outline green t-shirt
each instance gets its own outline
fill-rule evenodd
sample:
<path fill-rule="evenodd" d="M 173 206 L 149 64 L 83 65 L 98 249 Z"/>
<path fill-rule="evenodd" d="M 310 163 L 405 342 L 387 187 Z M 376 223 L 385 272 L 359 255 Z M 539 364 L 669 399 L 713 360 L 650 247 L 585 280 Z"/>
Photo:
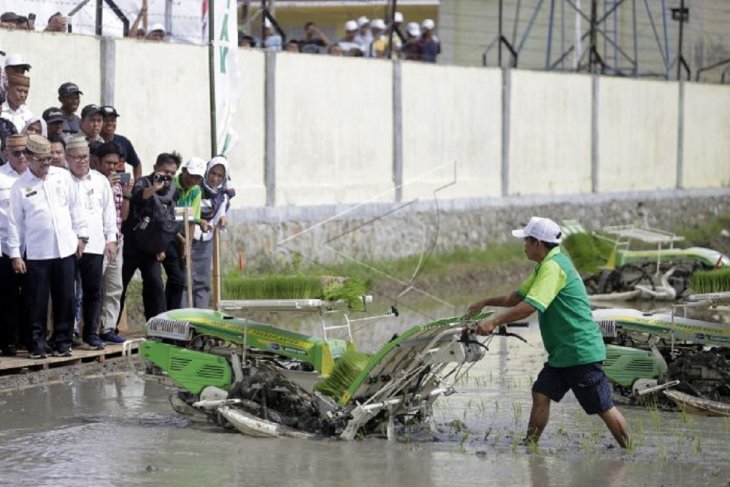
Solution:
<path fill-rule="evenodd" d="M 536 266 L 533 272 L 521 285 L 517 291 L 520 298 L 537 309 L 541 334 L 544 345 L 548 353 L 548 364 L 554 367 L 567 367 L 603 361 L 605 357 L 605 347 L 600 330 L 593 320 L 588 298 L 583 282 L 569 258 L 560 252 L 560 248 L 556 247 L 550 251 L 542 262 Z"/>
<path fill-rule="evenodd" d="M 175 184 L 178 189 L 178 199 L 176 203 L 176 207 L 188 207 L 192 208 L 193 220 L 195 223 L 199 223 L 201 218 L 201 205 L 202 191 L 199 185 L 195 185 L 187 190 L 183 189 L 180 183 L 180 175 L 175 176 Z"/>

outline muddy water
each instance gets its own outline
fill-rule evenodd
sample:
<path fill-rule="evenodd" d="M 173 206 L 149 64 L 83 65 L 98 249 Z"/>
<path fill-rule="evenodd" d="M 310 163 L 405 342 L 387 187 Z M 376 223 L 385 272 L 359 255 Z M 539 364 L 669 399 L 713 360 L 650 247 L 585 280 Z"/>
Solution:
<path fill-rule="evenodd" d="M 727 460 L 730 418 L 705 418 L 634 407 L 622 407 L 632 429 L 637 450 L 628 453 L 618 449 L 598 418 L 585 416 L 570 392 L 561 404 L 553 405 L 551 419 L 537 452 L 518 445 L 526 425 L 530 404 L 529 386 L 545 358 L 535 324 L 521 332 L 530 344 L 495 336 L 487 357 L 475 366 L 456 394 L 437 400 L 435 411 L 435 441 L 407 443 L 373 439 L 348 443 L 330 440 L 252 439 L 205 424 L 193 423 L 173 413 L 167 401 L 169 391 L 160 385 L 145 383 L 131 372 L 86 379 L 68 379 L 64 382 L 7 391 L 0 395 L 0 485 L 129 485 L 396 486 L 465 486 L 480 485 L 527 486 L 728 485 L 730 470 Z M 414 318 L 405 315 L 394 321 L 375 322 L 356 334 L 357 340 L 373 345 Z"/>

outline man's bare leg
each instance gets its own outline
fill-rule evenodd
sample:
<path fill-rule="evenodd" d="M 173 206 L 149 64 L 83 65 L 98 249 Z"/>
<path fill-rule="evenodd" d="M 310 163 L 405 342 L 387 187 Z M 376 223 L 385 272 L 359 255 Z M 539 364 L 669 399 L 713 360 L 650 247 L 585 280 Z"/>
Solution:
<path fill-rule="evenodd" d="M 615 406 L 610 409 L 600 414 L 601 419 L 603 420 L 618 443 L 623 448 L 627 448 L 629 443 L 628 425 L 625 419 L 618 409 Z"/>
<path fill-rule="evenodd" d="M 528 442 L 537 443 L 541 435 L 549 420 L 550 404 L 551 399 L 547 396 L 541 393 L 533 391 L 532 396 L 533 401 L 527 432 L 526 441 Z"/>

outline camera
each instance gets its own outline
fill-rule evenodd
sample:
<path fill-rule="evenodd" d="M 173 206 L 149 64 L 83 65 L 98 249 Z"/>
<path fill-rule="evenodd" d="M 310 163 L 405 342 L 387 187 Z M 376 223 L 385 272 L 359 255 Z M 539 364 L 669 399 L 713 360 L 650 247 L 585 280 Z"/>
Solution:
<path fill-rule="evenodd" d="M 130 180 L 131 174 L 126 172 L 117 173 L 119 174 L 119 183 L 123 185 L 127 184 Z"/>
<path fill-rule="evenodd" d="M 159 173 L 155 173 L 152 178 L 153 182 L 157 183 L 162 182 L 167 182 L 171 181 L 171 177 L 167 175 Z"/>

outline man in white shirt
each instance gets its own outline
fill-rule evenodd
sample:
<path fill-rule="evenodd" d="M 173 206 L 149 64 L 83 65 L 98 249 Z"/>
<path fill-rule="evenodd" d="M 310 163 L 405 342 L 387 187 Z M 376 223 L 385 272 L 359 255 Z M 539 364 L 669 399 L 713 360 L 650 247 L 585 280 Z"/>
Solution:
<path fill-rule="evenodd" d="M 13 185 L 20 175 L 27 171 L 28 165 L 28 158 L 26 154 L 27 135 L 14 134 L 7 138 L 4 153 L 7 162 L 0 167 L 0 246 L 2 254 L 0 258 L 0 310 L 0 345 L 3 355 L 10 356 L 16 355 L 16 349 L 19 342 L 28 341 L 19 336 L 21 325 L 27 321 L 22 313 L 24 309 L 21 305 L 21 290 L 23 275 L 14 273 L 11 263 L 9 248 L 7 244 L 8 228 L 8 213 L 10 205 L 10 194 Z"/>
<path fill-rule="evenodd" d="M 30 78 L 25 75 L 7 72 L 7 98 L 5 102 L 2 106 L 2 118 L 9 120 L 15 125 L 18 133 L 22 132 L 28 122 L 34 118 L 33 113 L 29 110 L 25 104 L 29 93 L 30 83 Z"/>
<path fill-rule="evenodd" d="M 85 246 L 89 242 L 88 229 L 83 208 L 83 201 L 68 171 L 51 166 L 50 144 L 46 138 L 36 134 L 28 136 L 27 153 L 29 160 L 29 169 L 18 178 L 11 189 L 7 243 L 14 272 L 26 275 L 23 290 L 24 302 L 29 318 L 29 358 L 46 358 L 46 342 L 45 338 L 49 290 L 52 301 L 54 329 L 51 344 L 53 355 L 62 357 L 71 355 L 71 334 L 74 318 L 74 285 L 75 259 L 83 254 Z"/>
<path fill-rule="evenodd" d="M 89 241 L 76 264 L 76 272 L 81 281 L 83 327 L 81 348 L 89 350 L 103 349 L 105 345 L 99 336 L 99 324 L 102 306 L 102 279 L 104 257 L 112 261 L 116 258 L 117 231 L 116 224 L 116 210 L 109 180 L 99 172 L 89 168 L 89 147 L 84 135 L 76 135 L 69 139 L 66 146 L 66 160 L 75 185 L 83 202 L 88 229 Z"/>

